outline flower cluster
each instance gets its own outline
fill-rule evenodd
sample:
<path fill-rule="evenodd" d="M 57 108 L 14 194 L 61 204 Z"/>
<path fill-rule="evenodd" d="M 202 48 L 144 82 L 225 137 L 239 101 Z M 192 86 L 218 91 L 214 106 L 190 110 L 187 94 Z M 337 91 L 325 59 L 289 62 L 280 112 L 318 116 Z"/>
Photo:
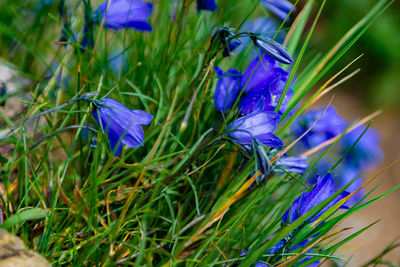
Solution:
<path fill-rule="evenodd" d="M 311 169 L 307 158 L 300 155 L 305 152 L 341 135 L 350 127 L 349 123 L 340 116 L 334 107 L 329 107 L 305 112 L 291 125 L 290 132 L 285 135 L 277 134 L 277 128 L 285 122 L 284 118 L 294 116 L 288 108 L 293 95 L 292 85 L 297 81 L 289 80 L 293 58 L 281 44 L 284 38 L 284 32 L 276 33 L 278 23 L 276 21 L 262 17 L 245 23 L 241 32 L 237 33 L 233 28 L 219 27 L 211 37 L 209 49 L 212 58 L 222 55 L 221 66 L 225 63 L 226 58 L 245 51 L 244 47 L 248 44 L 252 44 L 255 50 L 250 56 L 249 64 L 243 68 L 236 66 L 226 70 L 218 66 L 214 66 L 215 78 L 214 101 L 215 117 L 226 119 L 224 126 L 213 131 L 224 133 L 215 140 L 229 142 L 240 149 L 240 155 L 245 157 L 239 169 L 248 164 L 253 164 L 255 171 L 246 173 L 243 179 L 259 174 L 255 181 L 267 180 L 274 176 L 281 178 L 296 178 L 305 182 L 310 187 L 296 198 L 282 216 L 279 230 L 303 218 L 304 222 L 271 248 L 264 254 L 274 254 L 279 258 L 283 250 L 291 252 L 306 248 L 314 236 L 305 238 L 292 247 L 292 241 L 296 239 L 296 234 L 305 225 L 319 226 L 325 223 L 320 217 L 344 198 L 346 203 L 337 209 L 349 209 L 365 196 L 361 190 L 350 199 L 349 194 L 359 188 L 363 183 L 360 172 L 378 163 L 382 158 L 382 153 L 379 147 L 379 136 L 375 130 L 367 129 L 363 126 L 345 134 L 334 151 L 334 155 L 326 156 Z M 89 100 L 93 105 L 93 117 L 108 138 L 110 148 L 115 157 L 121 156 L 124 144 L 132 149 L 143 145 L 145 137 L 142 126 L 149 125 L 154 117 L 143 110 L 132 110 L 109 97 L 101 100 Z M 103 2 L 92 15 L 92 22 L 112 30 L 132 28 L 143 33 L 153 31 L 149 21 L 153 10 L 153 3 L 139 0 L 116 0 Z M 295 11 L 294 5 L 285 0 L 259 0 L 264 6 L 281 21 L 287 21 L 291 13 Z M 216 0 L 196 0 L 197 11 L 216 11 L 218 7 Z M 285 150 L 286 141 L 302 136 L 309 129 L 296 146 L 294 152 Z M 86 47 L 90 42 L 89 35 L 91 24 L 86 21 L 81 46 Z M 127 58 L 115 56 L 111 63 L 117 65 Z M 254 184 L 244 190 L 250 194 L 253 192 Z M 344 154 L 343 163 L 336 166 L 336 162 Z M 258 262 L 255 266 L 270 266 L 266 263 Z M 66 34 L 68 29 L 63 29 L 63 41 Z M 241 253 L 242 258 L 248 254 L 246 250 Z M 301 259 L 305 262 L 309 257 Z M 203 58 L 208 59 L 209 53 Z M 308 249 L 310 253 L 314 248 Z M 223 124 L 217 123 L 218 127 Z"/>

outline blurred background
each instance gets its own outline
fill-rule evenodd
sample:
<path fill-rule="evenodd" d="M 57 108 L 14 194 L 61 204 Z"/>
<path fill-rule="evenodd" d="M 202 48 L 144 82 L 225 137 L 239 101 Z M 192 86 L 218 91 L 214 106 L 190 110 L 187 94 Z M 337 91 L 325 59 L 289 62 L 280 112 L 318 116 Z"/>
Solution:
<path fill-rule="evenodd" d="M 400 1 L 394 1 L 392 5 L 381 15 L 345 56 L 337 66 L 336 72 L 357 56 L 364 54 L 355 64 L 355 68 L 361 68 L 361 72 L 338 88 L 333 92 L 334 96 L 333 104 L 341 115 L 348 120 L 360 118 L 380 109 L 384 112 L 373 121 L 373 126 L 378 129 L 381 135 L 381 144 L 385 158 L 382 164 L 373 171 L 367 172 L 364 177 L 371 177 L 394 161 L 400 159 Z M 375 203 L 348 219 L 341 227 L 351 227 L 358 229 L 380 219 L 377 224 L 373 226 L 373 230 L 363 233 L 347 246 L 342 248 L 342 253 L 351 258 L 347 266 L 361 266 L 382 252 L 391 242 L 400 242 L 400 190 L 395 192 Z M 322 17 L 312 40 L 313 49 L 326 51 L 377 2 L 370 0 L 355 1 L 341 0 L 335 1 L 328 1 Z M 397 164 L 384 172 L 370 189 L 378 183 L 379 186 L 372 196 L 380 194 L 400 183 L 400 166 Z M 392 261 L 396 266 L 400 266 L 400 248 L 396 248 L 383 257 L 383 261 Z M 325 102 L 330 101 L 330 96 L 326 96 Z M 332 70 L 331 75 L 335 74 Z"/>

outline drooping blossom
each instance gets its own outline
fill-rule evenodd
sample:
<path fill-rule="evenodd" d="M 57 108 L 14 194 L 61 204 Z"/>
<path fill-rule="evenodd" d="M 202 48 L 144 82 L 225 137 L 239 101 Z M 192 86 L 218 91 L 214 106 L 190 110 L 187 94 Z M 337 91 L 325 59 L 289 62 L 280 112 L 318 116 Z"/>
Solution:
<path fill-rule="evenodd" d="M 214 102 L 215 108 L 219 111 L 225 111 L 230 109 L 237 98 L 240 90 L 240 85 L 241 73 L 235 69 L 231 69 L 224 73 L 222 69 L 218 67 L 214 67 L 215 71 L 219 77 L 216 85 L 214 97 Z"/>
<path fill-rule="evenodd" d="M 279 147 L 283 145 L 281 139 L 272 133 L 279 121 L 280 117 L 279 115 L 273 112 L 269 111 L 256 111 L 238 119 L 231 124 L 229 128 L 233 130 L 229 135 L 234 138 L 234 142 L 243 145 L 251 145 L 253 137 L 259 140 L 263 144 L 270 147 Z"/>
<path fill-rule="evenodd" d="M 332 174 L 328 173 L 324 177 L 318 176 L 315 184 L 311 191 L 307 191 L 301 194 L 293 203 L 291 207 L 285 213 L 282 218 L 282 223 L 291 223 L 298 219 L 312 209 L 331 197 L 337 192 Z M 350 193 L 344 191 L 334 198 L 329 204 L 325 206 L 321 212 L 313 216 L 310 222 L 317 220 L 322 214 L 339 201 L 348 195 Z M 346 206 L 342 206 L 341 208 L 346 208 Z"/>
<path fill-rule="evenodd" d="M 282 21 L 284 21 L 287 16 L 292 9 L 293 8 L 293 4 L 286 0 L 260 0 L 260 3 L 263 5 L 274 14 Z"/>
<path fill-rule="evenodd" d="M 140 110 L 131 110 L 113 99 L 105 98 L 95 105 L 93 112 L 93 115 L 96 121 L 107 134 L 109 141 L 110 147 L 115 156 L 119 156 L 122 151 L 123 143 L 129 147 L 134 148 L 142 145 L 144 138 L 144 133 L 141 125 L 147 125 L 151 122 L 153 117 L 152 115 Z"/>
<path fill-rule="evenodd" d="M 215 0 L 197 0 L 197 9 L 198 11 L 203 10 L 212 11 L 216 11 L 217 7 L 217 4 Z"/>
<path fill-rule="evenodd" d="M 289 157 L 283 156 L 277 160 L 276 165 L 280 168 L 275 168 L 274 171 L 277 172 L 283 172 L 283 170 L 287 172 L 290 172 L 302 174 L 306 171 L 309 166 L 306 161 L 308 159 L 304 157 Z"/>
<path fill-rule="evenodd" d="M 228 57 L 232 51 L 234 51 L 241 43 L 241 42 L 237 40 L 232 40 L 234 41 L 229 42 L 227 46 L 225 48 L 224 46 L 223 54 L 222 52 L 223 57 Z"/>
<path fill-rule="evenodd" d="M 139 31 L 151 31 L 152 27 L 148 21 L 153 9 L 153 3 L 139 0 L 114 0 L 109 3 L 108 1 L 102 3 L 95 12 L 99 17 L 100 22 L 104 19 L 104 27 L 117 30 L 123 28 L 133 28 Z"/>
<path fill-rule="evenodd" d="M 243 114 L 248 114 L 259 108 L 265 111 L 273 111 L 282 93 L 288 77 L 288 72 L 279 67 L 278 63 L 267 55 L 264 55 L 261 60 L 258 58 L 254 59 L 244 73 L 241 82 L 241 88 L 244 88 L 245 93 L 242 97 L 239 106 L 240 112 Z M 289 100 L 292 94 L 291 90 L 288 90 L 280 109 L 280 113 L 286 111 L 286 104 Z"/>

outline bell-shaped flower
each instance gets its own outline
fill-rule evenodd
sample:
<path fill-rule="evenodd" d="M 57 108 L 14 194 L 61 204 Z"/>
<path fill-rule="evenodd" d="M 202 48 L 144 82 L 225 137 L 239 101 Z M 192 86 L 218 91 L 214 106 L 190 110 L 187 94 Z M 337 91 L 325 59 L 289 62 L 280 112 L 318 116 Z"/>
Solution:
<path fill-rule="evenodd" d="M 241 145 L 251 145 L 253 137 L 259 140 L 263 144 L 270 147 L 279 147 L 283 145 L 281 139 L 272 133 L 279 122 L 280 116 L 274 112 L 268 111 L 258 111 L 258 110 L 254 112 L 240 118 L 233 122 L 228 128 L 233 130 L 229 135 L 234 138 L 234 142 L 235 142 Z"/>
<path fill-rule="evenodd" d="M 278 63 L 267 55 L 263 55 L 261 63 L 258 58 L 254 59 L 244 73 L 241 82 L 241 87 L 245 89 L 246 93 L 242 97 L 239 106 L 240 112 L 243 114 L 248 114 L 254 111 L 258 107 L 262 106 L 262 111 L 273 111 L 275 108 L 282 93 L 288 77 L 288 72 L 279 67 Z M 286 105 L 292 95 L 290 88 L 286 94 L 283 102 L 279 111 L 282 113 L 287 109 Z"/>
<path fill-rule="evenodd" d="M 266 7 L 282 21 L 284 21 L 287 16 L 292 9 L 293 8 L 293 4 L 286 0 L 260 0 L 260 3 Z"/>
<path fill-rule="evenodd" d="M 270 85 L 274 81 L 279 77 L 280 81 L 286 82 L 288 76 L 288 72 L 279 67 L 275 60 L 265 54 L 262 58 L 261 63 L 259 58 L 255 58 L 250 64 L 244 73 L 241 82 L 241 88 L 244 88 L 244 91 L 256 90 L 260 90 L 264 89 Z"/>
<path fill-rule="evenodd" d="M 237 98 L 240 90 L 240 85 L 241 73 L 235 69 L 231 69 L 224 73 L 222 69 L 218 67 L 214 67 L 215 71 L 219 77 L 218 81 L 216 85 L 214 97 L 214 102 L 215 108 L 219 111 L 225 111 L 230 109 Z"/>
<path fill-rule="evenodd" d="M 93 111 L 93 116 L 102 129 L 107 133 L 111 150 L 112 150 L 115 156 L 121 155 L 123 143 L 129 147 L 134 148 L 142 145 L 144 139 L 144 135 L 141 125 L 147 125 L 151 122 L 153 117 L 152 115 L 140 110 L 131 110 L 113 99 L 105 98 L 103 100 L 95 103 L 95 107 Z"/>
<path fill-rule="evenodd" d="M 148 21 L 153 9 L 153 3 L 149 2 L 145 2 L 140 0 L 113 0 L 110 2 L 106 1 L 101 4 L 98 8 L 95 13 L 99 16 L 100 21 L 104 19 L 104 27 L 117 30 L 123 28 L 133 28 L 139 31 L 151 31 L 152 27 Z"/>
<path fill-rule="evenodd" d="M 293 222 L 305 214 L 312 209 L 331 197 L 337 192 L 335 186 L 335 182 L 332 174 L 328 173 L 323 177 L 318 176 L 315 186 L 313 187 L 311 191 L 307 191 L 303 193 L 295 200 L 290 209 L 286 211 L 282 218 L 282 223 L 289 223 Z M 311 222 L 316 220 L 327 210 L 349 194 L 348 192 L 344 191 L 337 196 L 327 205 L 323 208 L 321 212 L 316 215 L 312 217 Z M 347 208 L 345 205 L 340 208 Z"/>
<path fill-rule="evenodd" d="M 203 10 L 212 11 L 216 11 L 217 7 L 215 0 L 197 0 L 197 9 L 198 11 Z"/>

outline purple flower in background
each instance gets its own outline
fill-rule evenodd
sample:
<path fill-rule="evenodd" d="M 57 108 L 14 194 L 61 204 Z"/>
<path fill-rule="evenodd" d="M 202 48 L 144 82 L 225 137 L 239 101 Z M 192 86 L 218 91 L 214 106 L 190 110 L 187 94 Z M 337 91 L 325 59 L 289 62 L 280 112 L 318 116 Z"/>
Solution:
<path fill-rule="evenodd" d="M 293 4 L 286 0 L 260 0 L 261 4 L 263 5 L 279 18 L 283 22 L 288 15 L 288 14 L 292 9 L 293 8 Z"/>
<path fill-rule="evenodd" d="M 311 191 L 307 191 L 302 194 L 295 200 L 290 209 L 286 211 L 282 218 L 282 223 L 292 223 L 300 217 L 318 205 L 332 196 L 336 193 L 335 182 L 330 172 L 323 177 L 318 176 L 317 180 L 315 185 Z M 316 220 L 326 211 L 340 200 L 345 197 L 350 193 L 344 191 L 335 198 L 326 206 L 323 209 L 320 213 L 313 217 L 312 222 Z M 340 208 L 347 208 L 345 205 Z"/>
<path fill-rule="evenodd" d="M 234 130 L 229 135 L 234 138 L 236 143 L 243 145 L 251 145 L 253 137 L 259 140 L 263 144 L 270 147 L 279 147 L 283 145 L 283 144 L 279 137 L 278 137 L 272 133 L 279 121 L 280 117 L 279 115 L 273 112 L 269 111 L 257 111 L 242 117 L 233 122 L 228 128 Z"/>
<path fill-rule="evenodd" d="M 375 129 L 371 127 L 363 134 L 366 127 L 365 126 L 361 126 L 356 129 L 348 133 L 344 136 L 342 140 L 344 144 L 344 150 L 346 150 L 354 144 L 361 135 L 360 139 L 350 152 L 346 155 L 345 159 L 345 163 L 361 169 L 371 169 L 378 164 L 383 160 L 383 153 L 380 147 L 380 138 L 379 134 Z"/>
<path fill-rule="evenodd" d="M 310 131 L 302 138 L 301 142 L 305 144 L 306 148 L 311 148 L 316 146 L 330 139 L 331 138 L 341 134 L 345 130 L 347 126 L 347 122 L 339 115 L 334 107 L 330 106 Z M 321 108 L 319 109 L 310 111 L 301 117 L 293 127 L 292 129 L 296 137 L 301 135 L 312 126 L 313 123 L 318 119 L 322 112 L 324 112 L 325 108 Z"/>
<path fill-rule="evenodd" d="M 214 67 L 215 71 L 219 77 L 216 87 L 214 97 L 214 102 L 215 108 L 219 111 L 225 111 L 230 109 L 237 98 L 240 90 L 240 82 L 241 74 L 238 70 L 231 69 L 224 73 L 222 69 L 218 67 Z"/>
<path fill-rule="evenodd" d="M 197 0 L 197 10 L 199 11 L 201 10 L 216 11 L 217 7 L 215 0 Z"/>
<path fill-rule="evenodd" d="M 253 42 L 254 45 L 263 53 L 264 53 L 268 55 L 277 61 L 284 64 L 291 64 L 293 61 L 292 57 L 286 51 L 280 44 L 275 42 L 268 38 L 264 38 L 258 35 L 252 35 L 251 38 Z"/>
<path fill-rule="evenodd" d="M 116 157 L 122 153 L 122 143 L 133 148 L 141 146 L 144 139 L 144 134 L 141 125 L 147 125 L 151 122 L 153 117 L 152 115 L 140 110 L 131 110 L 113 99 L 106 98 L 101 100 L 101 104 L 95 104 L 96 106 L 93 112 L 94 118 L 104 131 L 106 131 L 108 136 L 110 147 Z"/>
<path fill-rule="evenodd" d="M 152 28 L 148 21 L 153 9 L 153 3 L 149 2 L 145 2 L 140 0 L 113 0 L 109 5 L 108 1 L 102 3 L 96 11 L 101 21 L 105 17 L 104 27 L 117 30 L 123 28 L 133 28 L 139 31 L 151 31 Z"/>

